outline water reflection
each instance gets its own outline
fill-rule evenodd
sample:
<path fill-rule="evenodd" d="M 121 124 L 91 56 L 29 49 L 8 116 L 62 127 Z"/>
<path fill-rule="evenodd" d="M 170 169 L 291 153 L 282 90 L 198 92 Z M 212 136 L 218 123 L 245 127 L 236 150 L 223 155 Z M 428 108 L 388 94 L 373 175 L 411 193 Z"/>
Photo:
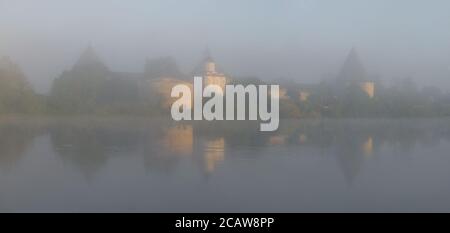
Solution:
<path fill-rule="evenodd" d="M 187 157 L 192 157 L 194 150 L 194 130 L 192 125 L 180 124 L 168 124 L 165 122 L 162 124 L 154 125 L 150 127 L 141 129 L 145 132 L 142 136 L 144 144 L 140 145 L 143 149 L 144 164 L 146 169 L 149 171 L 153 171 L 167 173 L 172 172 L 180 159 Z"/>
<path fill-rule="evenodd" d="M 216 139 L 210 139 L 206 141 L 205 140 L 204 153 L 205 171 L 208 173 L 213 173 L 216 168 L 225 158 L 225 140 L 224 136 Z"/>
<path fill-rule="evenodd" d="M 194 138 L 193 129 L 192 125 L 180 125 L 172 127 L 165 130 L 165 135 L 162 141 L 163 145 L 166 150 L 171 152 L 171 153 L 183 156 L 184 155 L 189 156 L 187 155 L 192 155 L 193 151 Z"/>
<path fill-rule="evenodd" d="M 13 169 L 14 167 L 20 160 L 24 155 L 26 150 L 32 142 L 35 136 L 39 133 L 40 129 L 40 122 L 27 122 L 27 124 L 23 124 L 23 122 L 19 120 L 9 119 L 2 119 L 0 122 L 0 171 L 7 171 Z"/>
<path fill-rule="evenodd" d="M 450 137 L 450 120 L 444 119 L 422 120 L 323 120 L 283 121 L 279 130 L 272 133 L 257 133 L 258 125 L 251 122 L 228 123 L 223 125 L 197 122 L 179 123 L 163 120 L 138 120 L 118 119 L 112 120 L 68 119 L 48 120 L 38 122 L 27 120 L 16 122 L 0 122 L 0 171 L 21 172 L 18 168 L 26 157 L 39 162 L 45 155 L 35 148 L 50 147 L 49 153 L 55 153 L 49 159 L 57 158 L 67 167 L 73 168 L 87 180 L 92 182 L 104 174 L 104 169 L 115 166 L 115 172 L 128 172 L 132 169 L 144 168 L 145 176 L 182 174 L 187 179 L 194 179 L 197 175 L 209 177 L 219 173 L 225 180 L 226 176 L 233 177 L 235 172 L 246 173 L 239 167 L 241 163 L 248 164 L 246 168 L 258 173 L 259 176 L 265 177 L 265 172 L 279 163 L 287 167 L 298 167 L 293 170 L 285 169 L 277 171 L 282 176 L 292 172 L 291 178 L 294 182 L 288 182 L 284 186 L 278 182 L 264 183 L 278 188 L 273 190 L 291 190 L 295 183 L 308 178 L 310 174 L 315 174 L 314 169 L 324 165 L 318 165 L 315 161 L 333 161 L 333 165 L 347 185 L 351 187 L 358 183 L 357 179 L 368 170 L 374 169 L 375 161 L 384 160 L 401 170 L 402 163 L 396 162 L 397 158 L 408 158 L 427 149 L 444 154 L 448 153 Z M 329 172 L 334 169 L 328 167 L 319 176 L 325 179 L 337 178 Z M 440 164 L 450 163 L 445 156 L 440 156 Z M 35 170 L 41 170 L 51 165 L 40 164 Z M 28 163 L 27 169 L 36 167 L 38 162 Z M 34 140 L 38 137 L 48 137 L 48 140 Z M 135 161 L 134 165 L 124 165 L 128 161 Z M 240 180 L 235 180 L 233 184 L 239 186 Z M 385 167 L 380 167 L 380 175 Z M 0 174 L 0 183 L 4 176 Z"/>
<path fill-rule="evenodd" d="M 98 170 L 108 161 L 108 158 L 121 155 L 126 156 L 136 150 L 142 143 L 142 132 L 120 127 L 113 125 L 99 125 L 88 122 L 72 121 L 59 123 L 55 124 L 50 124 L 49 129 L 51 141 L 55 152 L 66 162 L 72 165 L 81 171 L 85 176 L 89 178 L 93 177 Z"/>
<path fill-rule="evenodd" d="M 409 154 L 416 145 L 432 147 L 441 141 L 450 139 L 450 127 L 444 119 L 430 121 L 386 120 L 382 121 L 360 120 L 337 121 L 333 120 L 288 121 L 275 133 L 257 133 L 257 126 L 245 123 L 215 127 L 201 124 L 180 124 L 164 121 L 153 124 L 133 125 L 110 123 L 96 124 L 99 122 L 73 120 L 52 122 L 37 127 L 29 122 L 25 124 L 19 123 L 0 123 L 0 168 L 4 169 L 9 168 L 20 159 L 24 152 L 35 136 L 49 132 L 54 151 L 67 163 L 71 164 L 88 177 L 92 177 L 111 157 L 124 156 L 139 156 L 144 158 L 145 167 L 151 170 L 170 171 L 180 158 L 189 157 L 195 160 L 200 159 L 205 173 L 213 173 L 217 166 L 228 157 L 245 156 L 258 157 L 258 151 L 275 146 L 288 149 L 289 153 L 307 156 L 309 153 L 298 153 L 312 149 L 320 152 L 322 156 L 334 156 L 345 177 L 350 181 L 357 175 L 366 160 L 376 157 L 379 149 L 384 145 L 392 148 L 400 154 Z M 228 153 L 225 147 L 236 148 L 252 148 L 248 153 Z"/>
<path fill-rule="evenodd" d="M 370 135 L 364 143 L 363 142 L 362 148 L 362 152 L 364 153 L 362 153 L 365 157 L 370 158 L 373 153 L 373 139 Z"/>
<path fill-rule="evenodd" d="M 285 135 L 275 135 L 270 137 L 268 143 L 271 145 L 283 145 L 287 142 L 286 141 L 287 136 Z"/>

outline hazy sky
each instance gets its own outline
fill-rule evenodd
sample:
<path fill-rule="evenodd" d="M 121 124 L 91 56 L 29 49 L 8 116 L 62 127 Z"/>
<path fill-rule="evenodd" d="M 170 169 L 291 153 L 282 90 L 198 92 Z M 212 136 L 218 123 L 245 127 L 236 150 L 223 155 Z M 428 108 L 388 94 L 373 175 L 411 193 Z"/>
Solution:
<path fill-rule="evenodd" d="M 0 0 L 0 56 L 7 55 L 19 63 L 37 89 L 42 92 L 48 90 L 51 81 L 74 63 L 83 48 L 90 44 L 94 46 L 107 65 L 113 70 L 142 72 L 145 58 L 170 55 L 175 57 L 184 71 L 190 72 L 208 46 L 219 64 L 228 73 L 241 76 L 252 75 L 267 79 L 290 78 L 309 83 L 321 81 L 322 77 L 337 73 L 346 55 L 353 45 L 357 48 L 370 74 L 380 75 L 385 81 L 410 76 L 422 84 L 434 83 L 450 91 L 450 1 L 444 0 L 417 1 L 413 0 L 315 0 L 225 0 L 221 1 L 207 0 L 71 0 Z"/>

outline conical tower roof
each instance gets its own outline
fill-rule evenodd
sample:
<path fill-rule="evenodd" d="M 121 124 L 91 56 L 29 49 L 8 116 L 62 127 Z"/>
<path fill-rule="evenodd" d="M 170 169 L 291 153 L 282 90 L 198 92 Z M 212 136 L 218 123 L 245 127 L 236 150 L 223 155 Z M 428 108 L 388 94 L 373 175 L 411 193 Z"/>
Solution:
<path fill-rule="evenodd" d="M 367 75 L 365 69 L 355 48 L 352 48 L 337 78 L 337 81 L 345 83 L 357 83 L 362 82 L 367 80 Z"/>
<path fill-rule="evenodd" d="M 88 46 L 81 55 L 74 67 L 74 69 L 90 69 L 95 68 L 97 69 L 108 70 L 108 69 L 104 63 L 102 62 L 100 58 L 96 53 L 92 46 Z"/>

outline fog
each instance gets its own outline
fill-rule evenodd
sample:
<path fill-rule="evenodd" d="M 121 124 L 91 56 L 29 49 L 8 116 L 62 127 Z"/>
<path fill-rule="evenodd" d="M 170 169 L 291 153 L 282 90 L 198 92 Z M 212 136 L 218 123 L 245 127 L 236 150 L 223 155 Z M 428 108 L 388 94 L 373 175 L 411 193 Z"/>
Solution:
<path fill-rule="evenodd" d="M 190 1 L 158 0 L 147 1 L 91 0 L 70 1 L 66 0 L 0 0 L 0 56 L 9 56 L 20 65 L 37 91 L 45 93 L 49 90 L 52 80 L 60 75 L 62 71 L 71 67 L 86 46 L 92 45 L 110 68 L 119 71 L 142 72 L 146 57 L 174 56 L 185 73 L 189 73 L 199 61 L 207 46 L 223 70 L 232 76 L 257 76 L 263 79 L 291 79 L 306 83 L 316 83 L 325 78 L 333 77 L 338 71 L 350 49 L 357 48 L 370 75 L 379 76 L 386 84 L 400 78 L 411 77 L 420 85 L 438 85 L 445 90 L 450 90 L 450 2 L 442 0 L 428 1 L 400 0 L 359 1 L 355 0 L 332 1 L 256 0 L 229 0 L 225 1 L 195 0 Z"/>

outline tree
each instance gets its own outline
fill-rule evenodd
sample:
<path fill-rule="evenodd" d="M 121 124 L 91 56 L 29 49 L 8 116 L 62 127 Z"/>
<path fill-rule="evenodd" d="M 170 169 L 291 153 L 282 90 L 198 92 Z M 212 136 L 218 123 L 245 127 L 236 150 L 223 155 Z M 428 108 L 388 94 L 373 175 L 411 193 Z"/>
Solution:
<path fill-rule="evenodd" d="M 26 114 L 35 113 L 40 110 L 42 106 L 37 95 L 35 93 L 29 84 L 25 76 L 21 70 L 19 66 L 14 63 L 8 58 L 4 57 L 5 58 L 0 59 L 0 113 L 13 113 Z"/>

